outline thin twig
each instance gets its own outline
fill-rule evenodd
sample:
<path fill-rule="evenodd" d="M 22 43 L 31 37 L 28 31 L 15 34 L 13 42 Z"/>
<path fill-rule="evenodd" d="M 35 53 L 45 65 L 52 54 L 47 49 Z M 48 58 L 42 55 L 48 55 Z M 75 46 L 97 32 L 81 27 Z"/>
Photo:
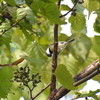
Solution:
<path fill-rule="evenodd" d="M 72 11 L 73 11 L 75 7 L 79 1 L 80 0 L 77 0 L 74 5 L 68 12 L 63 15 L 60 16 L 60 18 L 61 18 L 67 15 Z"/>
<path fill-rule="evenodd" d="M 30 100 L 31 100 L 32 96 L 32 92 L 34 88 L 31 89 L 28 84 L 26 85 L 25 83 L 24 86 L 26 86 L 28 88 L 30 95 Z"/>
<path fill-rule="evenodd" d="M 26 15 L 24 16 L 19 20 L 7 29 L 3 31 L 1 35 L 0 34 L 0 38 L 2 35 L 13 27 L 14 27 L 19 24 L 20 21 L 25 18 Z"/>
<path fill-rule="evenodd" d="M 32 98 L 32 100 L 33 100 L 38 96 L 45 90 L 52 84 L 50 82 L 46 87 L 42 89 L 39 93 Z"/>
<path fill-rule="evenodd" d="M 39 74 L 38 72 L 34 77 L 34 78 L 38 76 Z"/>

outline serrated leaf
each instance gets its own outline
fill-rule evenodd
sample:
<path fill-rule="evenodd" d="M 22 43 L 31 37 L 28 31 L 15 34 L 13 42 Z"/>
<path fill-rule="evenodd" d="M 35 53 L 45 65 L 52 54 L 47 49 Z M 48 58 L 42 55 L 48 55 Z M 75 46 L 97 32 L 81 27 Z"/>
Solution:
<path fill-rule="evenodd" d="M 94 36 L 93 41 L 93 49 L 96 54 L 100 57 L 100 36 Z"/>
<path fill-rule="evenodd" d="M 34 59 L 35 60 L 31 63 L 34 63 L 34 66 L 36 66 L 40 68 L 40 67 L 43 63 L 40 62 L 39 64 L 39 60 L 44 61 L 46 60 L 46 55 L 44 55 L 45 53 L 43 46 L 36 42 L 34 42 L 27 47 L 27 51 L 30 56 L 30 58 Z M 38 63 L 37 64 L 37 62 L 38 62 Z"/>
<path fill-rule="evenodd" d="M 31 7 L 33 11 L 40 12 L 39 9 L 46 3 L 41 0 L 33 0 L 34 4 L 33 2 L 30 6 Z"/>
<path fill-rule="evenodd" d="M 36 20 L 35 21 L 35 16 L 33 12 L 31 11 L 33 10 L 28 7 L 24 7 L 26 8 L 21 8 L 17 9 L 17 12 L 16 12 L 18 16 L 17 15 L 17 20 L 19 20 L 25 16 L 26 16 L 26 18 L 29 22 L 30 24 L 34 24 Z M 33 16 L 34 16 L 34 17 L 33 18 Z"/>
<path fill-rule="evenodd" d="M 22 30 L 26 38 L 31 41 L 35 41 L 34 40 L 33 36 L 29 34 L 26 30 Z"/>
<path fill-rule="evenodd" d="M 85 28 L 86 20 L 83 14 L 79 13 L 78 14 L 77 12 L 75 16 L 71 16 L 69 19 L 69 21 L 71 24 L 71 28 L 75 30 L 76 31 L 80 31 Z"/>
<path fill-rule="evenodd" d="M 34 31 L 32 31 L 32 25 L 28 23 L 28 24 L 25 22 L 20 22 L 20 24 L 22 28 L 23 33 L 28 40 L 33 41 L 34 41 L 34 39 L 32 35 L 29 33 Z"/>
<path fill-rule="evenodd" d="M 80 68 L 78 67 L 82 65 L 77 61 L 78 60 L 74 58 L 72 54 L 70 54 L 67 56 L 68 55 L 63 56 L 62 55 L 60 60 L 62 65 L 63 64 L 68 66 L 66 67 L 68 71 L 69 71 L 73 78 L 79 71 L 80 73 Z"/>
<path fill-rule="evenodd" d="M 62 22 L 60 18 L 59 19 L 60 13 L 56 4 L 54 3 L 47 3 L 40 0 L 34 0 L 34 4 L 33 2 L 31 5 L 32 10 L 36 12 L 37 13 L 41 13 L 44 17 L 49 18 L 47 19 L 56 24 L 63 24 L 66 22 Z"/>
<path fill-rule="evenodd" d="M 14 0 L 5 0 L 9 5 L 16 6 L 16 4 Z"/>
<path fill-rule="evenodd" d="M 13 73 L 11 68 L 7 67 L 0 69 L 0 85 L 1 83 L 0 88 L 0 97 L 2 98 L 6 98 L 7 94 L 9 93 L 9 89 L 12 83 L 11 81 L 10 83 L 10 79 L 13 77 Z"/>
<path fill-rule="evenodd" d="M 56 77 L 62 86 L 65 87 L 65 88 L 71 90 L 69 89 L 74 89 L 76 87 L 73 86 L 73 82 L 74 82 L 72 77 L 68 70 L 66 68 L 66 66 L 65 66 L 61 64 L 61 65 L 58 66 L 54 74 L 56 75 Z"/>
<path fill-rule="evenodd" d="M 71 8 L 67 5 L 63 4 L 60 6 L 60 10 L 65 11 L 69 11 L 70 9 Z"/>
<path fill-rule="evenodd" d="M 20 25 L 24 28 L 22 29 L 28 30 L 32 32 L 32 25 L 24 21 L 22 22 L 21 20 Z"/>
<path fill-rule="evenodd" d="M 91 43 L 90 38 L 85 35 L 86 34 L 81 34 L 80 37 L 78 37 L 74 35 L 73 35 L 69 38 L 75 38 L 76 40 L 74 42 L 67 46 L 67 50 L 69 50 L 78 61 L 82 64 L 86 59 L 89 53 L 89 51 L 91 47 Z"/>
<path fill-rule="evenodd" d="M 41 8 L 41 13 L 45 16 L 52 22 L 56 24 L 64 24 L 64 21 L 63 23 L 59 17 L 60 15 L 59 9 L 58 11 L 58 8 L 55 3 L 48 3 L 44 5 L 45 6 Z"/>
<path fill-rule="evenodd" d="M 6 30 L 10 27 L 9 22 L 8 20 L 5 24 L 4 22 L 0 27 L 1 35 L 2 33 L 2 31 L 7 30 L 0 38 L 1 41 L 0 42 L 1 42 L 0 45 L 1 43 L 6 45 L 6 46 L 9 50 L 10 52 L 10 46 L 12 33 L 13 33 L 12 29 Z"/>
<path fill-rule="evenodd" d="M 89 11 L 89 16 L 91 12 L 95 10 L 100 8 L 100 2 L 97 0 L 84 0 L 83 6 Z"/>

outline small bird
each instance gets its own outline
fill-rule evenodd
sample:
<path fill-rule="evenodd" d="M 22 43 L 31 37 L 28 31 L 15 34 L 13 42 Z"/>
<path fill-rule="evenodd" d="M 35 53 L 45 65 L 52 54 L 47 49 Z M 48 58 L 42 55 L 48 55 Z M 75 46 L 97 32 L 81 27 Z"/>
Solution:
<path fill-rule="evenodd" d="M 58 52 L 57 50 L 58 54 L 62 52 L 60 51 L 64 51 L 62 50 L 71 42 L 76 40 L 74 39 L 70 39 L 72 40 L 64 41 L 59 41 L 58 44 Z M 54 48 L 54 43 L 53 43 L 51 44 L 50 44 L 46 51 L 46 53 L 48 57 L 52 57 L 53 56 Z"/>

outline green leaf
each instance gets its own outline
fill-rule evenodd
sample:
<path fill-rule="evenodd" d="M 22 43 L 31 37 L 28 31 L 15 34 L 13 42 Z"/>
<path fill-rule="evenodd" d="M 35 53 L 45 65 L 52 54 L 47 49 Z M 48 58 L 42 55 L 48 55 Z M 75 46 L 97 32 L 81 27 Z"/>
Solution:
<path fill-rule="evenodd" d="M 31 36 L 31 32 L 33 32 L 32 27 L 32 25 L 28 23 L 23 21 L 23 23 L 21 20 L 20 24 L 22 28 L 22 30 L 26 38 L 31 41 L 34 41 L 34 39 L 32 35 Z"/>
<path fill-rule="evenodd" d="M 35 41 L 34 40 L 33 36 L 29 34 L 26 30 L 22 29 L 24 30 L 22 30 L 26 38 L 31 41 Z"/>
<path fill-rule="evenodd" d="M 69 38 L 75 38 L 76 40 L 74 42 L 67 46 L 67 50 L 69 50 L 78 61 L 82 64 L 86 59 L 89 53 L 89 51 L 91 47 L 91 43 L 90 38 L 85 35 L 86 34 L 81 34 L 80 37 L 78 37 L 74 35 L 73 35 Z"/>
<path fill-rule="evenodd" d="M 52 43 L 53 43 L 53 41 L 54 35 L 52 33 L 55 31 L 51 30 L 55 27 L 52 25 L 53 24 L 46 22 L 49 23 L 44 25 L 45 33 L 43 37 L 41 38 L 40 39 L 40 43 L 43 45 L 48 45 Z"/>
<path fill-rule="evenodd" d="M 69 37 L 65 34 L 61 33 L 59 36 L 59 41 L 66 41 L 68 38 Z"/>
<path fill-rule="evenodd" d="M 39 42 L 34 41 L 32 44 L 28 45 L 27 50 L 28 55 L 29 53 L 30 58 L 34 59 L 34 61 L 32 63 L 34 66 L 35 67 L 41 68 L 39 67 L 43 64 L 44 61 L 45 63 L 46 57 L 46 56 L 43 46 L 38 43 Z M 42 60 L 43 62 L 41 63 Z M 39 61 L 40 61 L 41 62 L 39 62 Z"/>
<path fill-rule="evenodd" d="M 89 16 L 91 12 L 97 10 L 95 9 L 99 9 L 100 8 L 100 4 L 99 0 L 85 0 L 83 4 L 83 5 L 89 12 Z"/>
<path fill-rule="evenodd" d="M 16 6 L 16 4 L 14 0 L 5 0 L 9 5 Z"/>
<path fill-rule="evenodd" d="M 31 7 L 34 12 L 39 13 L 40 13 L 45 17 L 52 22 L 56 24 L 63 24 L 66 22 L 62 22 L 60 18 L 59 19 L 60 13 L 56 4 L 54 3 L 47 3 L 40 0 L 34 0 L 34 3 L 31 4 Z"/>
<path fill-rule="evenodd" d="M 66 66 L 65 66 L 61 64 L 61 65 L 58 66 L 54 74 L 55 74 L 57 78 L 61 85 L 67 89 L 70 89 L 68 90 L 73 89 L 76 87 L 73 86 L 73 82 L 74 82 L 72 77 L 68 70 L 66 68 Z"/>
<path fill-rule="evenodd" d="M 93 41 L 93 49 L 96 54 L 100 57 L 100 36 L 94 36 Z"/>
<path fill-rule="evenodd" d="M 14 76 L 13 75 L 12 69 L 8 67 L 3 67 L 5 68 L 0 69 L 0 85 L 1 83 L 0 88 L 0 97 L 2 98 L 6 98 L 6 97 L 10 90 L 9 89 L 12 83 L 11 81 L 10 83 L 10 79 Z"/>
<path fill-rule="evenodd" d="M 33 2 L 30 6 L 31 7 L 33 11 L 40 12 L 40 8 L 44 7 L 42 6 L 46 4 L 46 3 L 41 0 L 33 0 L 34 4 Z"/>
<path fill-rule="evenodd" d="M 69 11 L 70 9 L 71 8 L 67 5 L 63 4 L 60 6 L 60 10 L 65 11 Z"/>
<path fill-rule="evenodd" d="M 25 0 L 27 5 L 30 6 L 30 4 L 34 1 L 32 0 Z"/>
<path fill-rule="evenodd" d="M 18 8 L 16 14 L 17 12 L 17 20 L 19 20 L 25 16 L 27 17 L 25 17 L 29 22 L 30 24 L 34 24 L 36 22 L 35 18 L 36 19 L 34 14 L 32 10 L 28 7 L 24 7 L 26 8 Z"/>
<path fill-rule="evenodd" d="M 61 56 L 60 54 L 60 59 L 61 57 L 60 61 L 61 61 L 60 64 L 63 64 L 68 66 L 66 67 L 68 71 L 69 71 L 73 78 L 79 71 L 80 73 L 80 68 L 78 67 L 82 65 L 76 60 L 78 59 L 75 59 L 75 56 L 74 58 L 72 54 L 67 55 L 69 56 L 65 55 Z"/>
<path fill-rule="evenodd" d="M 100 18 L 98 17 L 97 17 L 93 26 L 94 27 L 94 31 L 100 33 Z"/>
<path fill-rule="evenodd" d="M 83 14 L 77 12 L 75 16 L 72 16 L 69 18 L 69 22 L 71 23 L 71 28 L 75 30 L 76 31 L 80 31 L 85 28 L 86 20 Z"/>
<path fill-rule="evenodd" d="M 76 92 L 75 94 L 81 97 L 92 97 L 96 100 L 100 100 L 98 97 L 100 96 L 96 97 L 98 96 L 96 94 L 100 92 L 100 89 L 98 89 L 94 91 L 85 92 L 87 91 L 80 93 L 81 92 Z"/>
<path fill-rule="evenodd" d="M 95 11 L 97 15 L 97 18 L 100 18 L 100 9 L 98 9 Z"/>
<path fill-rule="evenodd" d="M 78 4 L 77 2 L 77 6 L 76 4 L 75 9 L 78 9 L 75 11 L 83 14 L 84 9 L 85 9 L 82 4 Z"/>
<path fill-rule="evenodd" d="M 21 20 L 20 24 L 23 28 L 25 30 L 31 31 L 32 33 L 32 25 L 24 21 L 22 22 Z"/>
<path fill-rule="evenodd" d="M 6 23 L 4 23 L 0 26 L 0 30 L 2 35 L 2 31 L 7 30 L 0 38 L 1 41 L 0 42 L 2 42 L 2 44 L 5 44 L 8 49 L 10 50 L 11 37 L 13 32 L 12 29 L 7 30 L 11 26 L 9 25 L 9 21 L 7 21 Z M 1 44 L 1 43 L 0 44 Z"/>
<path fill-rule="evenodd" d="M 58 8 L 55 3 L 48 3 L 44 5 L 41 9 L 41 13 L 45 16 L 52 22 L 56 24 L 64 24 L 64 21 L 63 23 L 59 17 L 60 15 L 59 9 L 58 11 Z"/>
<path fill-rule="evenodd" d="M 26 60 L 32 63 L 36 63 L 38 64 L 41 63 L 39 64 L 43 63 L 42 64 L 46 62 L 46 60 L 38 59 L 27 57 L 25 57 Z"/>

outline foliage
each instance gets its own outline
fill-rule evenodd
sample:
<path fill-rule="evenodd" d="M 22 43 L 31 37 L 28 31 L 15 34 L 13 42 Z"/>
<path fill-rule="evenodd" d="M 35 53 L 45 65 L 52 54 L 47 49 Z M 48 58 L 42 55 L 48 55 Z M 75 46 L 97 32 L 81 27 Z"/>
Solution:
<path fill-rule="evenodd" d="M 64 65 L 62 65 L 62 64 L 58 66 L 55 72 L 55 74 L 58 80 L 62 85 L 68 89 L 74 89 L 74 86 L 71 84 L 73 84 L 73 80 L 72 77 Z M 68 79 L 68 80 L 67 81 L 67 79 Z M 70 82 L 67 82 L 68 81 Z M 67 83 L 68 83 L 68 84 L 67 85 Z"/>
<path fill-rule="evenodd" d="M 21 96 L 22 97 L 26 100 L 30 99 L 29 98 L 28 90 L 24 83 L 23 87 L 24 87 L 24 91 L 23 91 L 19 88 L 18 87 L 20 86 L 19 81 L 15 82 L 14 77 L 14 72 L 21 68 L 23 68 L 27 65 L 29 66 L 30 74 L 29 73 L 30 77 L 33 73 L 35 76 L 38 72 L 41 76 L 41 80 L 42 82 L 37 85 L 33 91 L 32 89 L 32 95 L 35 96 L 43 87 L 51 82 L 51 79 L 50 79 L 52 72 L 51 68 L 52 64 L 52 58 L 47 57 L 45 52 L 49 44 L 53 42 L 54 40 L 54 25 L 58 23 L 59 27 L 58 33 L 59 31 L 58 39 L 62 41 L 66 41 L 66 40 L 74 38 L 77 40 L 70 44 L 65 48 L 65 49 L 58 57 L 58 66 L 54 74 L 55 74 L 58 81 L 57 85 L 59 88 L 58 84 L 72 90 L 77 89 L 77 88 L 73 88 L 73 77 L 77 74 L 84 68 L 94 61 L 96 59 L 100 58 L 100 36 L 98 36 L 100 33 L 100 1 L 98 0 L 71 0 L 74 6 L 76 7 L 69 7 L 68 3 L 64 4 L 61 4 L 60 8 L 57 5 L 58 0 L 0 0 L 0 67 L 1 65 L 0 74 L 0 98 L 7 98 L 10 100 L 19 100 Z M 97 16 L 93 25 L 94 31 L 98 32 L 98 34 L 93 37 L 88 37 L 87 34 L 86 18 L 84 13 L 84 9 L 88 9 L 88 18 L 90 17 L 91 13 L 95 13 Z M 69 23 L 71 24 L 71 36 L 68 36 L 65 34 L 60 33 L 61 29 L 61 25 L 66 25 L 64 24 Z M 48 97 L 49 93 L 49 89 L 46 89 L 43 93 L 36 98 L 36 100 L 44 100 Z M 64 11 L 63 10 L 67 13 L 66 16 L 68 19 L 67 23 L 65 19 L 65 16 L 61 17 L 61 11 Z M 97 92 L 91 92 L 84 96 L 91 96 L 95 98 L 97 97 L 92 96 L 99 91 L 95 91 Z M 99 76 L 95 76 L 94 80 L 99 81 Z M 78 89 L 82 89 L 82 86 L 78 86 Z M 21 58 L 23 60 L 17 60 Z M 67 16 L 69 13 L 69 18 Z M 92 93 L 93 95 L 89 95 Z M 82 94 L 78 94 L 76 95 L 80 95 Z"/>
<path fill-rule="evenodd" d="M 80 97 L 88 97 L 86 98 L 91 97 L 92 97 L 96 100 L 99 100 L 100 98 L 99 99 L 97 95 L 96 95 L 100 90 L 100 89 L 96 89 L 98 90 L 86 92 L 85 90 L 82 94 L 80 92 L 76 92 L 76 94 Z"/>

